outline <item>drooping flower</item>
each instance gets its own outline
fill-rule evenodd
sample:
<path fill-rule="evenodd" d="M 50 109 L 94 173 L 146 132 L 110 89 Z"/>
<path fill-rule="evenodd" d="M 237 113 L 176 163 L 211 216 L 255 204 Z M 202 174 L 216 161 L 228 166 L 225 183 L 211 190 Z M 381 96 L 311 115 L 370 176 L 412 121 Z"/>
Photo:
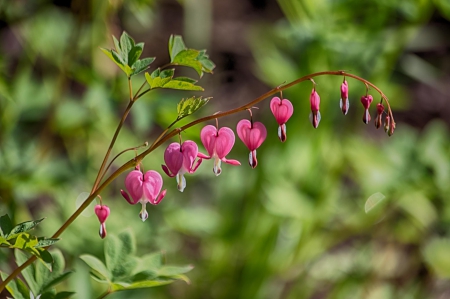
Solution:
<path fill-rule="evenodd" d="M 167 190 L 163 190 L 161 193 L 163 182 L 161 175 L 157 172 L 153 170 L 148 171 L 144 174 L 139 170 L 139 166 L 137 169 L 130 172 L 127 176 L 125 182 L 125 186 L 128 193 L 123 190 L 120 191 L 122 195 L 129 203 L 133 205 L 139 202 L 143 205 L 139 215 L 142 221 L 144 221 L 148 218 L 148 214 L 146 210 L 146 204 L 149 203 L 153 205 L 159 204 L 166 194 Z"/>
<path fill-rule="evenodd" d="M 341 85 L 340 89 L 341 89 L 340 108 L 342 111 L 345 116 L 347 114 L 349 109 L 348 90 L 348 84 L 346 80 L 344 79 L 343 83 Z"/>
<path fill-rule="evenodd" d="M 317 128 L 321 119 L 320 108 L 320 97 L 316 91 L 314 87 L 311 93 L 310 98 L 311 112 L 309 117 L 312 124 L 314 128 Z"/>
<path fill-rule="evenodd" d="M 108 206 L 104 205 L 96 205 L 94 209 L 95 213 L 97 216 L 100 223 L 100 225 L 99 234 L 102 239 L 106 237 L 107 233 L 105 224 L 106 220 L 110 214 L 110 210 Z"/>
<path fill-rule="evenodd" d="M 278 97 L 273 97 L 270 103 L 270 108 L 276 120 L 279 125 L 278 131 L 278 135 L 281 142 L 285 142 L 287 138 L 286 131 L 286 123 L 293 114 L 293 106 L 290 101 L 286 99 L 282 99 L 282 100 Z"/>
<path fill-rule="evenodd" d="M 366 125 L 367 124 L 369 123 L 371 119 L 369 111 L 369 108 L 373 100 L 373 98 L 371 95 L 361 96 L 361 102 L 365 110 L 363 117 L 363 121 Z"/>
<path fill-rule="evenodd" d="M 242 141 L 247 147 L 250 151 L 249 158 L 249 165 L 254 169 L 257 165 L 256 149 L 261 145 L 266 138 L 267 134 L 267 131 L 264 125 L 260 122 L 252 122 L 246 119 L 242 119 L 244 120 L 239 121 L 237 125 L 237 133 L 239 137 Z"/>
<path fill-rule="evenodd" d="M 178 190 L 182 193 L 186 185 L 186 181 L 184 177 L 184 173 L 194 173 L 200 165 L 202 161 L 201 157 L 196 163 L 195 161 L 198 155 L 198 146 L 194 141 L 188 140 L 183 142 L 181 146 L 176 142 L 170 144 L 165 151 L 164 156 L 164 160 L 167 165 L 162 165 L 163 171 L 170 177 L 176 177 Z"/>
<path fill-rule="evenodd" d="M 382 118 L 384 110 L 384 107 L 382 103 L 378 103 L 377 106 L 377 114 L 375 122 L 375 126 L 378 130 L 381 127 L 382 123 Z"/>
<path fill-rule="evenodd" d="M 228 164 L 235 165 L 241 165 L 240 161 L 226 159 L 226 155 L 230 152 L 235 142 L 235 137 L 234 133 L 231 129 L 227 127 L 223 127 L 219 129 L 211 125 L 206 125 L 201 131 L 201 140 L 203 144 L 209 155 L 210 156 L 205 155 L 201 153 L 198 153 L 198 157 L 205 159 L 214 159 L 214 164 L 213 171 L 217 177 L 221 172 L 221 163 L 222 161 Z"/>

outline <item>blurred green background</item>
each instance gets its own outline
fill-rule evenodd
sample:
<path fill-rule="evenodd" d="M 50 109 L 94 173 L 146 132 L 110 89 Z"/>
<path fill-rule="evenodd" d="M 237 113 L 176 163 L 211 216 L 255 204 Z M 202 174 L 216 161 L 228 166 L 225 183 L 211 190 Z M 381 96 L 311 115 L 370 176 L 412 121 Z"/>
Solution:
<path fill-rule="evenodd" d="M 114 294 L 107 298 L 365 298 L 369 299 L 450 298 L 450 142 L 449 138 L 450 110 L 450 1 L 446 0 L 226 0 L 111 0 L 107 1 L 57 0 L 0 0 L 0 212 L 9 214 L 15 223 L 47 216 L 36 234 L 50 237 L 71 214 L 91 187 L 119 118 L 127 103 L 128 90 L 125 76 L 98 48 L 113 48 L 112 35 L 119 36 L 124 29 L 138 42 L 145 42 L 143 57 L 156 56 L 152 69 L 168 63 L 167 43 L 170 34 L 182 34 L 188 47 L 206 49 L 217 66 L 213 75 L 206 74 L 199 83 L 214 100 L 189 119 L 236 107 L 257 97 L 273 87 L 313 72 L 343 69 L 376 83 L 390 99 L 398 126 L 392 138 L 361 121 L 363 108 L 358 99 L 366 92 L 363 84 L 349 78 L 350 110 L 344 118 L 339 108 L 340 77 L 319 77 L 317 89 L 322 99 L 322 120 L 317 130 L 308 121 L 311 83 L 306 82 L 283 93 L 293 102 L 295 113 L 287 124 L 288 140 L 282 145 L 277 138 L 277 125 L 269 109 L 269 99 L 259 104 L 253 118 L 265 123 L 269 134 L 258 154 L 259 166 L 253 170 L 247 165 L 248 151 L 238 139 L 228 158 L 241 160 L 241 167 L 224 165 L 222 174 L 216 178 L 212 172 L 212 161 L 205 161 L 195 175 L 187 175 L 187 187 L 183 193 L 177 192 L 175 180 L 164 175 L 164 186 L 169 192 L 160 205 L 148 207 L 149 218 L 144 224 L 138 217 L 139 207 L 128 205 L 119 192 L 124 186 L 125 173 L 101 194 L 112 212 L 107 222 L 108 233 L 115 234 L 130 226 L 137 236 L 139 254 L 162 250 L 171 264 L 193 264 L 195 268 L 189 274 L 191 285 L 180 282 L 147 290 Z M 56 247 L 61 249 L 74 276 L 57 288 L 78 292 L 76 298 L 95 298 L 106 288 L 89 277 L 89 269 L 78 257 L 88 252 L 103 260 L 103 242 L 98 236 L 98 221 L 90 207 L 63 235 Z M 192 94 L 188 92 L 157 91 L 148 94 L 136 104 L 119 137 L 114 153 L 153 140 L 175 118 L 177 101 Z M 164 147 L 144 159 L 143 168 L 161 170 Z M 4 249 L 0 253 L 0 269 L 9 272 L 15 268 L 12 252 Z M 219 120 L 220 125 L 235 128 L 238 119 L 249 117 L 247 112 Z M 200 125 L 183 132 L 183 138 L 199 141 Z M 366 214 L 364 203 L 380 194 L 386 197 Z M 133 152 L 120 158 L 113 168 L 133 157 Z M 195 73 L 180 68 L 179 73 L 195 77 Z M 133 86 L 138 88 L 144 78 L 138 75 Z"/>

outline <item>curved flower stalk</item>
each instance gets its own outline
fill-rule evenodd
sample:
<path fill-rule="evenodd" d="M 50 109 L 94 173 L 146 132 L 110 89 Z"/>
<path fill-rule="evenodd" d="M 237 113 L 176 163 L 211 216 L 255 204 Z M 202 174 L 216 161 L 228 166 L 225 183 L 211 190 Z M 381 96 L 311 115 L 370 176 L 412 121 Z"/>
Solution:
<path fill-rule="evenodd" d="M 286 131 L 286 123 L 292 115 L 294 110 L 292 103 L 286 99 L 281 99 L 278 97 L 273 97 L 270 103 L 270 108 L 276 120 L 279 125 L 278 130 L 278 136 L 281 142 L 285 142 L 287 138 Z"/>
<path fill-rule="evenodd" d="M 51 238 L 58 238 L 78 217 L 106 187 L 122 173 L 133 167 L 160 146 L 181 132 L 197 124 L 231 115 L 250 109 L 265 99 L 300 83 L 316 77 L 328 75 L 337 76 L 343 76 L 357 80 L 374 89 L 379 93 L 386 106 L 384 127 L 389 135 L 393 135 L 396 125 L 388 97 L 374 84 L 358 76 L 342 71 L 324 71 L 307 75 L 288 83 L 270 90 L 253 100 L 246 103 L 239 107 L 223 112 L 199 118 L 185 125 L 175 129 L 169 130 L 180 118 L 175 121 L 157 137 L 153 144 L 144 151 L 118 168 L 110 176 L 105 176 L 105 170 L 108 158 L 126 118 L 134 103 L 153 88 L 141 92 L 143 85 L 133 97 L 131 86 L 131 78 L 128 78 L 130 95 L 130 101 L 118 125 L 98 173 L 90 195 L 83 203 L 55 233 Z M 130 197 L 126 192 L 122 191 L 123 196 L 131 204 L 135 204 L 140 201 L 155 204 L 159 203 L 165 195 L 166 189 L 158 195 L 162 185 L 162 179 L 158 173 L 161 184 L 153 183 L 153 192 L 146 191 L 144 196 L 144 184 L 152 184 L 149 172 L 144 175 L 140 171 L 134 170 L 129 175 L 136 183 L 137 188 L 130 187 L 126 181 L 125 185 L 130 193 L 135 192 L 135 195 Z M 238 135 L 250 150 L 249 163 L 252 167 L 256 167 L 257 163 L 256 156 L 256 148 L 260 146 L 266 137 L 267 132 L 263 124 L 259 123 L 252 124 L 247 120 L 241 120 L 238 125 Z M 314 88 L 310 98 L 312 114 L 313 126 L 317 127 L 320 120 L 320 114 L 319 110 L 320 100 Z M 33 256 L 13 271 L 0 285 L 0 291 L 4 289 L 6 285 L 21 273 L 23 269 L 30 265 L 37 258 Z M 194 161 L 185 164 L 190 164 L 185 168 L 193 172 L 201 162 L 201 158 L 193 168 Z M 174 173 L 172 167 L 169 173 L 169 167 L 163 166 L 169 176 L 177 175 L 181 168 Z M 191 108 L 181 105 L 180 109 L 182 116 L 185 110 L 188 114 Z M 141 210 L 141 219 L 148 217 Z M 254 129 L 258 133 L 251 133 Z M 106 179 L 101 182 L 104 175 Z"/>
<path fill-rule="evenodd" d="M 194 173 L 198 168 L 202 162 L 201 158 L 194 162 L 198 155 L 198 146 L 194 141 L 188 140 L 181 145 L 176 142 L 170 144 L 165 151 L 164 156 L 164 160 L 167 165 L 162 165 L 163 171 L 170 177 L 176 177 L 177 183 L 177 187 L 180 192 L 183 192 L 186 186 L 186 181 L 184 175 L 186 173 Z"/>
<path fill-rule="evenodd" d="M 144 174 L 139 170 L 139 166 L 137 169 L 130 172 L 127 176 L 125 182 L 125 186 L 128 192 L 128 193 L 123 190 L 120 191 L 122 195 L 130 204 L 134 205 L 140 202 L 142 206 L 139 216 L 143 222 L 148 218 L 148 214 L 146 210 L 146 204 L 149 203 L 153 205 L 159 204 L 166 194 L 167 190 L 163 190 L 161 193 L 163 182 L 161 175 L 157 172 L 153 170 L 148 171 Z"/>
<path fill-rule="evenodd" d="M 211 125 L 207 125 L 202 129 L 200 134 L 202 143 L 210 156 L 205 155 L 201 153 L 198 153 L 198 157 L 202 159 L 214 159 L 213 171 L 216 176 L 220 175 L 222 171 L 221 168 L 221 163 L 222 161 L 228 164 L 233 165 L 242 165 L 239 161 L 225 158 L 227 154 L 228 155 L 234 145 L 235 141 L 235 134 L 231 129 L 227 127 L 223 127 L 219 129 Z"/>
<path fill-rule="evenodd" d="M 260 122 L 255 122 L 245 119 L 242 120 L 237 123 L 237 132 L 239 137 L 242 141 L 247 147 L 250 151 L 249 158 L 249 164 L 252 168 L 256 167 L 258 163 L 256 153 L 256 149 L 259 148 L 266 138 L 267 136 L 267 131 L 264 125 Z"/>

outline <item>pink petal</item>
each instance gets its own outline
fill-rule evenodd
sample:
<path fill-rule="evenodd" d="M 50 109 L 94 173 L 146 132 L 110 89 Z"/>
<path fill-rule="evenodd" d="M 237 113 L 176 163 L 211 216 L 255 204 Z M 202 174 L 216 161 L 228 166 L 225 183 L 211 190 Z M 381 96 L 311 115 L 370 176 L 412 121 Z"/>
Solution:
<path fill-rule="evenodd" d="M 206 160 L 211 159 L 211 156 L 206 155 L 200 152 L 198 152 L 197 157 L 203 159 L 208 159 Z"/>
<path fill-rule="evenodd" d="M 197 156 L 198 152 L 198 147 L 197 145 L 194 141 L 188 140 L 184 142 L 183 142 L 182 146 L 183 164 L 183 168 L 187 169 L 185 170 L 191 173 L 193 164 Z"/>
<path fill-rule="evenodd" d="M 180 144 L 176 142 L 174 142 L 169 145 L 165 151 L 164 156 L 164 160 L 166 164 L 172 175 L 167 174 L 172 177 L 173 176 L 177 174 L 181 168 L 183 164 L 183 155 L 181 151 L 180 150 Z"/>
<path fill-rule="evenodd" d="M 143 173 L 137 170 L 132 170 L 127 176 L 125 182 L 125 186 L 133 200 L 134 203 L 138 202 L 142 197 L 143 193 L 142 185 L 143 185 Z"/>
<path fill-rule="evenodd" d="M 216 127 L 215 127 L 211 125 L 206 125 L 201 131 L 200 135 L 202 143 L 205 148 L 210 156 L 212 156 L 214 152 L 215 145 L 216 143 L 217 131 Z"/>
<path fill-rule="evenodd" d="M 239 137 L 248 148 L 252 151 L 259 147 L 265 139 L 267 135 L 267 131 L 265 127 L 261 122 L 257 122 L 253 123 L 253 129 L 251 126 L 251 122 L 245 119 L 238 122 L 237 127 L 237 132 Z"/>
<path fill-rule="evenodd" d="M 120 190 L 120 191 L 122 195 L 127 201 L 129 203 L 133 205 L 137 203 L 139 201 L 135 201 L 132 199 L 130 199 L 129 195 L 124 190 Z"/>
<path fill-rule="evenodd" d="M 104 205 L 96 205 L 94 209 L 95 213 L 97 216 L 100 222 L 100 223 L 104 223 L 109 215 L 110 214 L 110 210 L 108 206 Z"/>
<path fill-rule="evenodd" d="M 316 91 L 317 90 L 313 89 L 311 94 L 310 97 L 311 112 L 315 112 L 319 111 L 320 107 L 320 97 Z"/>
<path fill-rule="evenodd" d="M 220 159 L 224 158 L 231 150 L 234 145 L 235 141 L 235 137 L 234 133 L 230 128 L 226 127 L 222 127 L 218 132 L 218 136 L 216 139 L 215 145 L 215 149 L 216 153 L 219 158 Z"/>
<path fill-rule="evenodd" d="M 222 161 L 228 164 L 237 166 L 242 164 L 237 160 L 235 160 L 223 158 Z"/>
<path fill-rule="evenodd" d="M 264 125 L 260 122 L 253 122 L 253 127 L 250 132 L 250 136 L 249 141 L 250 148 L 249 148 L 251 151 L 256 149 L 260 147 L 260 146 L 266 138 L 267 136 L 267 131 Z"/>
<path fill-rule="evenodd" d="M 249 147 L 249 139 L 251 126 L 251 122 L 249 120 L 245 119 L 242 120 L 237 123 L 237 132 L 238 136 L 244 144 L 248 147 Z"/>
<path fill-rule="evenodd" d="M 146 199 L 151 202 L 155 202 L 161 190 L 163 183 L 163 181 L 161 175 L 157 172 L 153 170 L 149 170 L 151 171 L 146 172 L 144 176 L 143 192 Z"/>
<path fill-rule="evenodd" d="M 167 190 L 166 189 L 162 191 L 159 195 L 157 199 L 153 202 L 150 203 L 156 205 L 160 203 L 165 196 L 167 192 Z"/>
<path fill-rule="evenodd" d="M 279 97 L 275 97 L 271 100 L 270 107 L 272 112 L 275 117 L 275 118 L 279 125 L 285 124 L 292 115 L 293 113 L 293 107 L 292 103 L 288 100 L 283 98 L 282 102 Z"/>

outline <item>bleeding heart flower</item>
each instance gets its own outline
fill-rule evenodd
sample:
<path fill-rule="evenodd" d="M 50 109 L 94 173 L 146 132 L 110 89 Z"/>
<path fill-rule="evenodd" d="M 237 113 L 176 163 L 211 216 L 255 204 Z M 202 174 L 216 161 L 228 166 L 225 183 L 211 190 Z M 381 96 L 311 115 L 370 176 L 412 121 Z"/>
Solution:
<path fill-rule="evenodd" d="M 311 112 L 309 117 L 312 124 L 314 128 L 317 128 L 319 124 L 321 119 L 320 108 L 320 97 L 316 91 L 314 87 L 311 93 L 310 98 Z"/>
<path fill-rule="evenodd" d="M 180 144 L 176 142 L 170 144 L 165 151 L 164 156 L 164 160 L 167 165 L 162 165 L 163 171 L 170 177 L 176 177 L 178 190 L 182 192 L 186 186 L 186 181 L 184 177 L 184 173 L 194 173 L 200 165 L 203 159 L 198 159 L 194 166 L 195 159 L 196 159 L 198 155 L 198 148 L 197 144 L 193 141 L 187 140 L 180 146 Z"/>
<path fill-rule="evenodd" d="M 257 165 L 256 150 L 263 142 L 266 138 L 267 134 L 267 131 L 264 125 L 260 122 L 251 122 L 246 119 L 242 119 L 244 120 L 239 121 L 237 125 L 237 133 L 239 137 L 242 141 L 247 147 L 250 151 L 249 158 L 249 163 L 252 168 L 255 168 Z"/>
<path fill-rule="evenodd" d="M 282 100 L 278 97 L 273 97 L 270 103 L 270 107 L 273 114 L 276 120 L 279 125 L 278 131 L 278 135 L 281 142 L 285 142 L 287 138 L 286 131 L 286 126 L 285 124 L 293 114 L 293 105 L 289 100 L 285 99 Z"/>
<path fill-rule="evenodd" d="M 160 192 L 163 184 L 162 176 L 157 172 L 153 170 L 148 171 L 144 174 L 139 170 L 138 166 L 137 169 L 130 172 L 127 176 L 125 182 L 125 186 L 130 195 L 126 192 L 122 190 L 121 191 L 122 196 L 132 205 L 137 204 L 139 201 L 142 205 L 142 209 L 139 215 L 143 222 L 148 218 L 148 214 L 146 210 L 146 204 L 149 203 L 155 205 L 159 204 L 166 194 L 167 190 Z"/>
<path fill-rule="evenodd" d="M 349 109 L 348 90 L 348 84 L 346 80 L 344 79 L 343 83 L 341 85 L 341 94 L 340 103 L 340 107 L 344 115 L 346 115 L 347 114 Z"/>
<path fill-rule="evenodd" d="M 369 111 L 369 108 L 373 100 L 373 98 L 371 95 L 361 96 L 361 102 L 365 110 L 363 117 L 363 121 L 366 125 L 367 124 L 369 123 L 371 119 Z"/>
<path fill-rule="evenodd" d="M 102 239 L 106 237 L 107 234 L 105 222 L 108 217 L 110 213 L 110 210 L 108 206 L 104 205 L 96 205 L 94 209 L 95 213 L 97 216 L 100 223 L 100 225 L 99 234 Z"/>
<path fill-rule="evenodd" d="M 213 171 L 217 177 L 221 172 L 221 161 L 233 165 L 241 165 L 240 161 L 234 160 L 229 160 L 225 157 L 231 150 L 234 145 L 235 141 L 235 137 L 234 133 L 231 129 L 227 127 L 223 127 L 219 129 L 211 125 L 206 125 L 201 131 L 201 140 L 203 144 L 209 155 L 210 156 L 205 155 L 201 153 L 198 153 L 198 157 L 205 159 L 214 159 L 214 164 Z"/>

